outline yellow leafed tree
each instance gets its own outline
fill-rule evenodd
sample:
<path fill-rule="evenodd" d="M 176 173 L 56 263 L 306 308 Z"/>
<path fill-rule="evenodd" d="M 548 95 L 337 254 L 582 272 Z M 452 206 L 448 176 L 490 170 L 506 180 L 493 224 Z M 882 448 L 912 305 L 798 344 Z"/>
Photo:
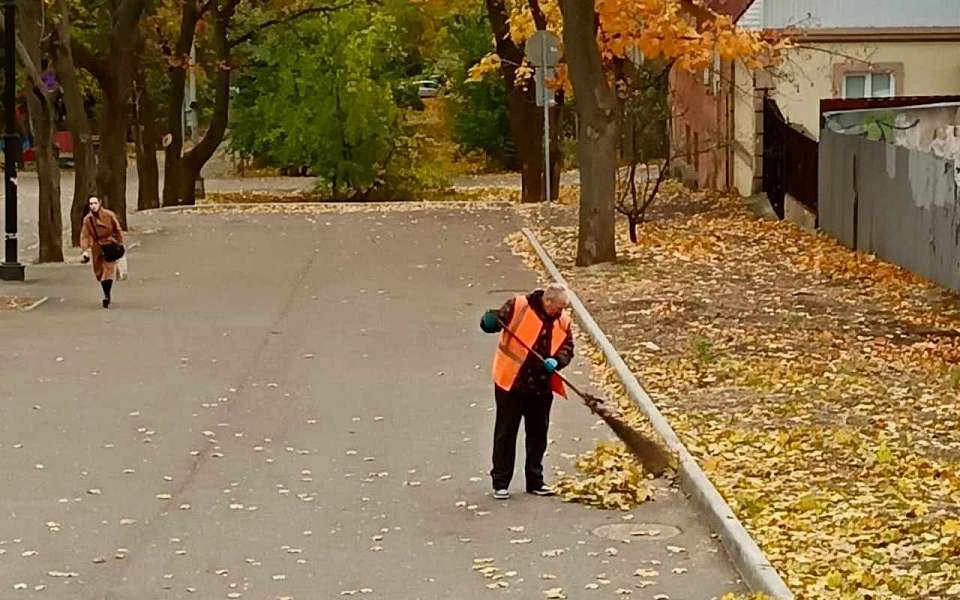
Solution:
<path fill-rule="evenodd" d="M 741 60 L 752 70 L 776 63 L 782 50 L 789 46 L 788 40 L 738 27 L 730 17 L 711 11 L 702 0 L 499 0 L 508 14 L 509 31 L 503 34 L 513 46 L 520 47 L 538 29 L 548 29 L 563 37 L 565 61 L 553 83 L 557 90 L 575 92 L 581 127 L 578 149 L 581 173 L 580 229 L 577 262 L 586 265 L 616 260 L 616 249 L 614 240 L 617 151 L 619 138 L 617 80 L 623 76 L 623 64 L 656 59 L 674 68 L 692 72 L 712 66 L 716 57 L 726 60 Z M 507 77 L 500 55 L 492 54 L 476 65 L 469 76 L 479 79 L 498 69 Z M 520 81 L 530 77 L 532 69 L 522 60 L 509 73 Z M 495 39 L 499 50 L 504 40 Z"/>
<path fill-rule="evenodd" d="M 718 14 L 705 6 L 701 1 L 685 3 L 679 0 L 596 0 L 595 7 L 598 24 L 596 36 L 604 66 L 612 71 L 617 61 L 640 57 L 651 60 L 664 59 L 685 70 L 693 72 L 710 66 L 718 54 L 723 60 L 742 59 L 753 70 L 776 62 L 781 52 L 790 42 L 771 33 L 746 30 L 735 25 L 729 15 Z M 560 0 L 505 0 L 509 16 L 509 38 L 519 48 L 538 30 L 534 12 L 539 11 L 545 16 L 547 29 L 561 36 L 564 29 Z M 471 79 L 478 80 L 498 70 L 501 65 L 499 56 L 494 51 L 471 69 Z M 706 18 L 692 19 L 684 8 L 686 3 Z M 563 69 L 559 69 L 560 84 L 569 85 Z M 527 66 L 519 72 L 524 77 L 532 76 L 532 68 Z"/>

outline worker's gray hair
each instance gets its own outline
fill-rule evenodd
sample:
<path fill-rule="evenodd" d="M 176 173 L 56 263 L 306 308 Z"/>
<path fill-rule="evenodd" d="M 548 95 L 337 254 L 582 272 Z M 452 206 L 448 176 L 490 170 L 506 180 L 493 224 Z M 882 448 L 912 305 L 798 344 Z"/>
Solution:
<path fill-rule="evenodd" d="M 551 283 L 544 289 L 544 298 L 561 302 L 564 306 L 568 306 L 570 302 L 569 296 L 569 292 L 566 286 L 558 283 Z"/>

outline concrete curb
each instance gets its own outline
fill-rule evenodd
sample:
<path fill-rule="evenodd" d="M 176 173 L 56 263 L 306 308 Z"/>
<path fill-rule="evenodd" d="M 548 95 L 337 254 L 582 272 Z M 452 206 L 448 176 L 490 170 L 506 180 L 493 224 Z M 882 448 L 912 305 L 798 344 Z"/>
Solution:
<path fill-rule="evenodd" d="M 32 303 L 32 304 L 21 309 L 20 308 L 21 312 L 30 312 L 38 308 L 44 304 L 49 301 L 49 297 L 45 296 Z"/>
<path fill-rule="evenodd" d="M 609 364 L 614 368 L 630 396 L 649 420 L 666 445 L 678 456 L 680 484 L 717 534 L 747 586 L 754 592 L 761 592 L 780 600 L 792 600 L 794 596 L 776 570 L 770 563 L 676 434 L 668 422 L 639 383 L 627 365 L 578 297 L 571 288 L 570 293 L 571 305 L 581 324 L 595 342 L 602 350 Z M 553 279 L 569 288 L 568 284 L 532 231 L 525 228 L 523 232 Z"/>

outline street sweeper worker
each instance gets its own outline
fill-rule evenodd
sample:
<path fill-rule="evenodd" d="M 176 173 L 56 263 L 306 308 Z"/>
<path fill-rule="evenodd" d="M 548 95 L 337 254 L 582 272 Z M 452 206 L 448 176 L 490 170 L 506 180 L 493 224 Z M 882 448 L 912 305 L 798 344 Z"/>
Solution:
<path fill-rule="evenodd" d="M 517 438 L 520 422 L 524 420 L 526 445 L 525 475 L 527 493 L 548 497 L 554 493 L 544 482 L 542 461 L 547 445 L 550 412 L 554 393 L 566 396 L 564 385 L 556 373 L 567 366 L 573 358 L 574 348 L 570 317 L 563 312 L 569 305 L 568 291 L 560 284 L 551 284 L 544 289 L 511 298 L 499 310 L 491 309 L 481 318 L 481 329 L 487 333 L 500 333 L 499 344 L 494 358 L 493 375 L 495 385 L 496 417 L 493 448 L 493 467 L 491 471 L 494 498 L 504 500 L 509 498 L 509 487 L 514 471 Z"/>

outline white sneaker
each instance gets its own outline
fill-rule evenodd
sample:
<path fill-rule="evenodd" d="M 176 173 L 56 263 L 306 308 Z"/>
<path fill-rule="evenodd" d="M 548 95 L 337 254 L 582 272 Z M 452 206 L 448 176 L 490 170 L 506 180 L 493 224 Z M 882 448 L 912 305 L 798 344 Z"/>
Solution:
<path fill-rule="evenodd" d="M 510 498 L 510 494 L 508 490 L 504 489 L 500 489 L 493 492 L 493 498 L 499 500 L 506 500 Z"/>

